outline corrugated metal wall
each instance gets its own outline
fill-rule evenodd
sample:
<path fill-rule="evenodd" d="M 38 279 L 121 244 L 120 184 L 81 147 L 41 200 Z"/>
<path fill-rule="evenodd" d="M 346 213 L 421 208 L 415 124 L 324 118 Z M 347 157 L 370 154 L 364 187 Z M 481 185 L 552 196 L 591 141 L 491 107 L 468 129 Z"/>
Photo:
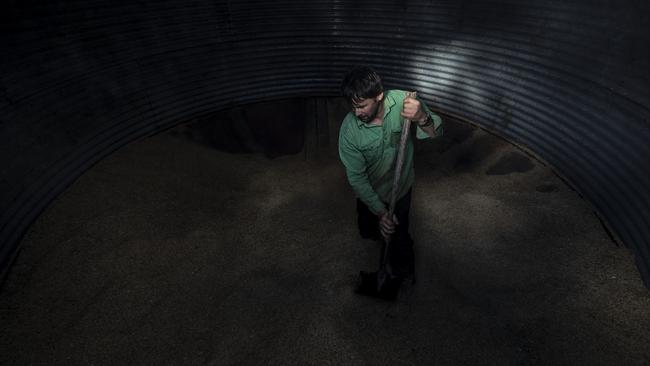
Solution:
<path fill-rule="evenodd" d="M 650 21 L 650 4 L 642 1 L 423 1 L 255 1 L 251 0 L 127 2 L 93 0 L 39 2 L 33 1 L 5 2 L 0 13 L 0 157 L 0 269 L 6 270 L 26 229 L 45 207 L 92 164 L 129 142 L 213 111 L 239 104 L 299 96 L 335 96 L 342 73 L 352 65 L 364 63 L 376 67 L 390 87 L 414 89 L 436 109 L 465 118 L 539 154 L 589 200 L 624 243 L 635 252 L 643 278 L 650 285 L 650 126 Z"/>

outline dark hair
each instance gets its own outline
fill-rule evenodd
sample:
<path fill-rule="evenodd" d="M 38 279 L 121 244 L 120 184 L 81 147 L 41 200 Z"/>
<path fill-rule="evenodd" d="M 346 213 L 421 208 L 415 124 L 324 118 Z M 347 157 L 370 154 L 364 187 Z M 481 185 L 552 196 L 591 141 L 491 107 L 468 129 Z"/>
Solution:
<path fill-rule="evenodd" d="M 343 80 L 341 87 L 341 94 L 350 101 L 354 101 L 362 99 L 372 98 L 377 96 L 384 91 L 381 79 L 377 73 L 372 68 L 364 66 L 357 66 L 350 70 Z"/>

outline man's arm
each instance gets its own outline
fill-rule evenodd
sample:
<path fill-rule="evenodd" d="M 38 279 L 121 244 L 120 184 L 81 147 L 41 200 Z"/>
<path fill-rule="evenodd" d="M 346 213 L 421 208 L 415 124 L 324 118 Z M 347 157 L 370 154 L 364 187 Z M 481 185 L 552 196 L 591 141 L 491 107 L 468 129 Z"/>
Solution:
<path fill-rule="evenodd" d="M 418 128 L 417 135 L 418 139 L 440 137 L 443 133 L 443 128 L 442 119 L 436 114 L 432 112 L 428 112 L 426 117 L 424 121 L 416 121 Z"/>
<path fill-rule="evenodd" d="M 378 215 L 382 212 L 386 210 L 385 205 L 370 184 L 366 170 L 366 164 L 365 159 L 361 153 L 350 140 L 349 135 L 348 137 L 342 128 L 339 138 L 339 155 L 342 162 L 345 167 L 347 178 L 356 196 L 364 202 L 374 214 Z"/>
<path fill-rule="evenodd" d="M 395 232 L 395 225 L 399 224 L 395 215 L 391 219 L 388 215 L 388 210 L 370 184 L 365 169 L 365 160 L 362 154 L 351 144 L 347 138 L 342 135 L 339 138 L 339 153 L 341 160 L 346 168 L 346 172 L 349 182 L 355 193 L 368 207 L 371 211 L 379 217 L 380 230 L 383 236 L 387 237 Z"/>
<path fill-rule="evenodd" d="M 405 118 L 407 118 L 418 126 L 417 133 L 417 138 L 420 139 L 438 137 L 442 135 L 443 133 L 442 119 L 436 114 L 431 111 L 425 103 L 416 98 L 408 97 L 404 99 L 404 106 L 401 115 Z"/>

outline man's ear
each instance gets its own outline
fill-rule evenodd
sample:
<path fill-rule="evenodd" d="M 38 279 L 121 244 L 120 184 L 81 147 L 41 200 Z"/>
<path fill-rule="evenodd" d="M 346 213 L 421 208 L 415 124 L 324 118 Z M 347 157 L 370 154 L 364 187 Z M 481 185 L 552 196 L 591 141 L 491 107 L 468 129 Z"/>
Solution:
<path fill-rule="evenodd" d="M 375 100 L 378 102 L 382 100 L 383 100 L 384 94 L 384 92 L 381 92 L 376 98 L 375 96 Z"/>

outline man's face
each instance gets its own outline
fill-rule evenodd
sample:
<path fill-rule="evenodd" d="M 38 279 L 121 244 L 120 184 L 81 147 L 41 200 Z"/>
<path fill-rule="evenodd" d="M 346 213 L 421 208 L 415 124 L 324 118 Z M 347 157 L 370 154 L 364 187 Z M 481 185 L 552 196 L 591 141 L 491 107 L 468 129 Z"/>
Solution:
<path fill-rule="evenodd" d="M 371 122 L 376 117 L 380 107 L 383 95 L 383 92 L 378 96 L 373 98 L 361 99 L 352 101 L 352 110 L 356 117 L 359 118 L 362 122 L 367 123 Z"/>

